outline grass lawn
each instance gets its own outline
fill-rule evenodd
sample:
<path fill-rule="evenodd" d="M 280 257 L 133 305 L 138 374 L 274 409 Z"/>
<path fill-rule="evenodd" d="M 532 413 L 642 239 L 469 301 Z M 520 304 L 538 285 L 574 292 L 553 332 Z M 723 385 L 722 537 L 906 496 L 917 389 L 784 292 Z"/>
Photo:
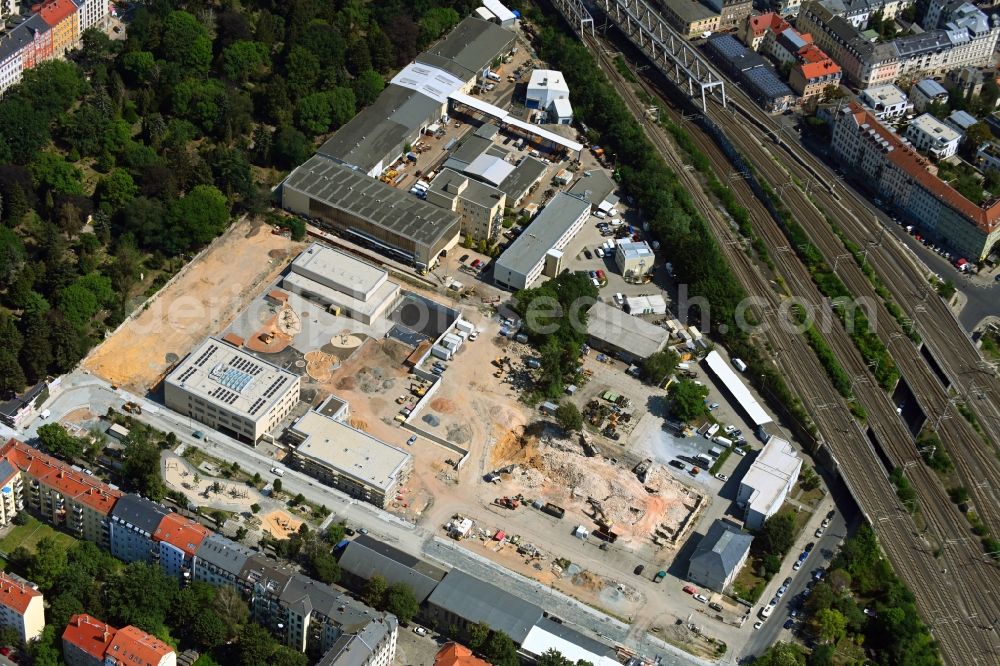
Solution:
<path fill-rule="evenodd" d="M 24 525 L 16 525 L 0 542 L 0 552 L 9 554 L 22 545 L 31 552 L 34 552 L 37 543 L 47 536 L 53 538 L 65 548 L 68 549 L 76 543 L 76 539 L 49 526 L 40 522 L 33 517 L 28 517 L 28 522 Z"/>
<path fill-rule="evenodd" d="M 737 576 L 733 583 L 733 589 L 736 595 L 751 602 L 757 602 L 763 592 L 767 580 L 756 575 L 758 565 L 754 557 L 750 555 L 747 559 L 742 569 Z"/>

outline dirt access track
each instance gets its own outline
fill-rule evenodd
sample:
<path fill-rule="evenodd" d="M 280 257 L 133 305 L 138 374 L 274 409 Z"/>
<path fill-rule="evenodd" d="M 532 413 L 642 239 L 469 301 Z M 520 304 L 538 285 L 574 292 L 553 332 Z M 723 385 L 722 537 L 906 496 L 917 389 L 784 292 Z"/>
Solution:
<path fill-rule="evenodd" d="M 159 382 L 171 366 L 186 355 L 190 349 L 204 338 L 221 330 L 286 267 L 288 262 L 307 245 L 270 232 L 272 228 L 264 223 L 243 220 L 235 224 L 200 257 L 184 267 L 176 280 L 158 293 L 146 308 L 92 351 L 82 365 L 94 374 L 139 394 L 144 394 Z"/>

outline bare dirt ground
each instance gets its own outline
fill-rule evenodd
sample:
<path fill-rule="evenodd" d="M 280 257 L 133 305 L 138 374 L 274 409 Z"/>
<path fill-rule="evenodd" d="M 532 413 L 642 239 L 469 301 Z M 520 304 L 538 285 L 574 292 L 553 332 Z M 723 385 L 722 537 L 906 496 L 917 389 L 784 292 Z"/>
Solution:
<path fill-rule="evenodd" d="M 184 272 L 173 284 L 163 290 L 147 309 L 92 351 L 82 365 L 91 372 L 140 394 L 155 386 L 176 360 L 182 358 L 201 339 L 222 329 L 267 285 L 277 277 L 287 264 L 305 245 L 271 233 L 270 228 L 262 223 L 242 221 L 234 225 L 199 261 L 185 267 Z"/>
<path fill-rule="evenodd" d="M 274 510 L 263 516 L 262 523 L 262 528 L 270 533 L 276 538 L 280 540 L 287 539 L 293 534 L 297 532 L 303 521 L 293 517 L 285 511 Z"/>
<path fill-rule="evenodd" d="M 239 513 L 249 511 L 252 505 L 266 502 L 265 498 L 255 488 L 220 477 L 214 477 L 203 471 L 196 470 L 188 461 L 170 451 L 163 455 L 162 465 L 164 480 L 169 489 L 182 492 L 189 502 L 197 505 Z"/>

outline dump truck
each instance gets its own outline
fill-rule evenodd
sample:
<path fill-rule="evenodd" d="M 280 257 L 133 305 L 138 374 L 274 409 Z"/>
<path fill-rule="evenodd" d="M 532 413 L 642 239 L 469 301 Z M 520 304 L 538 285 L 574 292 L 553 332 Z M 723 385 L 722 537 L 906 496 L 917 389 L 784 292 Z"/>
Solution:
<path fill-rule="evenodd" d="M 609 543 L 613 543 L 617 540 L 619 535 L 614 532 L 602 527 L 598 529 L 593 531 L 592 534 L 598 538 Z"/>
<path fill-rule="evenodd" d="M 541 511 L 547 514 L 555 517 L 561 519 L 565 514 L 565 509 L 559 506 L 552 503 L 546 503 L 541 507 Z"/>

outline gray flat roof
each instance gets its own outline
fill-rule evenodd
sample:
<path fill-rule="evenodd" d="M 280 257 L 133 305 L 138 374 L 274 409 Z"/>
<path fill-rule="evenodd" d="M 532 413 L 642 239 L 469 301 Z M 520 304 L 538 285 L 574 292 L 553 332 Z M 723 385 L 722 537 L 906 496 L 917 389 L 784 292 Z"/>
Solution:
<path fill-rule="evenodd" d="M 599 205 L 610 195 L 614 192 L 617 186 L 611 176 L 601 169 L 594 169 L 583 174 L 567 192 L 584 198 L 595 206 Z"/>
<path fill-rule="evenodd" d="M 216 338 L 209 337 L 179 363 L 167 378 L 166 382 L 215 405 L 221 406 L 228 412 L 256 421 L 268 412 L 298 381 L 297 375 L 261 359 Z"/>
<path fill-rule="evenodd" d="M 582 215 L 590 210 L 590 205 L 587 201 L 559 191 L 531 223 L 497 260 L 498 266 L 502 266 L 516 273 L 525 274 L 531 271 L 546 254 L 576 221 Z"/>
<path fill-rule="evenodd" d="M 490 139 L 479 136 L 475 134 L 470 134 L 453 150 L 449 154 L 448 159 L 460 162 L 467 166 L 484 153 L 494 144 Z M 460 168 L 464 171 L 464 166 Z"/>
<path fill-rule="evenodd" d="M 484 622 L 493 630 L 504 631 L 518 646 L 522 643 L 531 629 L 542 617 L 542 609 L 534 604 L 524 600 L 502 589 L 457 569 L 449 572 L 428 599 L 428 603 L 443 609 L 460 617 L 471 623 Z"/>
<path fill-rule="evenodd" d="M 131 525 L 138 529 L 151 535 L 157 530 L 161 521 L 169 512 L 164 506 L 133 494 L 127 494 L 119 498 L 112 511 L 112 517 Z"/>
<path fill-rule="evenodd" d="M 588 335 L 598 340 L 607 342 L 636 356 L 644 358 L 662 349 L 669 337 L 669 332 L 663 328 L 652 324 L 598 301 L 589 310 L 587 323 Z"/>
<path fill-rule="evenodd" d="M 509 50 L 513 45 L 515 37 L 514 33 L 477 17 L 470 16 L 461 21 L 452 31 L 441 40 L 416 57 L 416 61 L 440 67 L 467 80 L 476 76 L 485 68 L 490 65 L 497 56 Z"/>
<path fill-rule="evenodd" d="M 506 193 L 510 202 L 518 198 L 542 177 L 548 167 L 546 162 L 529 156 L 521 160 L 514 170 L 499 186 L 500 190 Z"/>
<path fill-rule="evenodd" d="M 319 148 L 318 153 L 369 172 L 381 161 L 402 153 L 404 145 L 421 127 L 439 119 L 443 104 L 415 90 L 394 84 L 389 84 L 371 105 L 365 108 L 343 126 Z"/>
<path fill-rule="evenodd" d="M 204 562 L 212 565 L 235 576 L 239 576 L 248 558 L 255 554 L 252 550 L 219 534 L 211 533 L 201 543 L 196 553 L 196 562 Z"/>
<path fill-rule="evenodd" d="M 328 287 L 341 292 L 370 294 L 374 290 L 386 279 L 387 271 L 339 250 L 323 246 L 318 243 L 313 243 L 293 260 L 290 270 L 310 277 L 308 272 L 312 272 L 321 277 Z"/>
<path fill-rule="evenodd" d="M 449 196 L 453 194 L 445 188 L 452 182 L 460 183 L 465 182 L 466 186 L 458 197 L 473 202 L 484 207 L 492 207 L 503 194 L 501 190 L 488 184 L 484 183 L 450 169 L 446 168 L 441 171 L 431 184 L 430 190 L 439 191 Z"/>
<path fill-rule="evenodd" d="M 460 225 L 460 218 L 456 213 L 439 208 L 403 191 L 394 188 L 364 174 L 316 154 L 294 170 L 286 179 L 283 186 L 299 191 L 332 207 L 368 221 L 391 232 L 429 247 L 446 237 L 455 235 Z"/>
<path fill-rule="evenodd" d="M 719 12 L 715 11 L 695 0 L 665 0 L 664 5 L 682 20 L 688 23 L 699 21 L 718 16 Z"/>
<path fill-rule="evenodd" d="M 403 561 L 397 555 L 403 553 L 384 544 L 360 540 L 367 537 L 363 534 L 359 539 L 349 542 L 339 560 L 342 570 L 366 580 L 376 575 L 383 577 L 389 584 L 400 583 L 408 585 L 413 591 L 418 602 L 422 604 L 429 596 L 444 576 L 446 572 L 410 556 L 409 562 Z"/>
<path fill-rule="evenodd" d="M 308 411 L 290 428 L 306 438 L 296 449 L 296 455 L 310 458 L 319 465 L 330 468 L 365 485 L 379 488 L 384 492 L 391 488 L 411 459 L 410 455 L 362 431 L 315 411 Z"/>

